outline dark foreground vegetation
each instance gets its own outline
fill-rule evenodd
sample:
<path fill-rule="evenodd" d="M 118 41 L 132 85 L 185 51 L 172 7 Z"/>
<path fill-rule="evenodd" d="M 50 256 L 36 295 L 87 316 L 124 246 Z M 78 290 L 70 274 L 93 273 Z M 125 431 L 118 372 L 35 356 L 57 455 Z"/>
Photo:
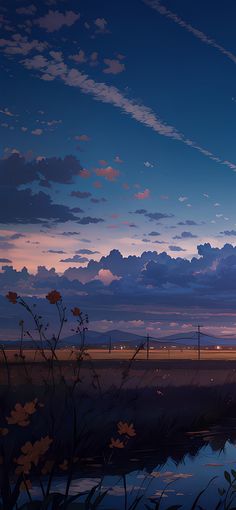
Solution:
<path fill-rule="evenodd" d="M 127 510 L 143 509 L 152 510 L 165 509 L 164 492 L 154 499 L 145 498 L 145 494 L 137 495 L 128 504 L 126 481 L 127 474 L 132 470 L 145 468 L 150 475 L 157 465 L 163 465 L 170 456 L 178 463 L 188 453 L 194 456 L 207 441 L 213 449 L 219 450 L 224 447 L 226 440 L 236 442 L 236 392 L 234 383 L 226 381 L 223 386 L 191 386 L 158 385 L 146 374 L 147 384 L 130 384 L 134 375 L 134 365 L 139 349 L 135 351 L 131 360 L 122 362 L 119 366 L 120 377 L 104 384 L 102 373 L 86 351 L 86 333 L 88 318 L 76 307 L 71 312 L 76 322 L 75 333 L 80 337 L 80 346 L 76 352 L 77 361 L 68 366 L 58 360 L 57 355 L 61 334 L 66 317 L 66 309 L 58 292 L 53 291 L 47 295 L 48 302 L 57 308 L 59 319 L 58 333 L 49 338 L 41 317 L 28 307 L 27 303 L 14 293 L 9 293 L 8 298 L 14 306 L 18 303 L 26 309 L 34 321 L 34 331 L 26 331 L 24 323 L 20 322 L 22 342 L 26 333 L 35 341 L 35 352 L 40 351 L 43 360 L 40 366 L 40 378 L 36 373 L 39 369 L 38 364 L 26 363 L 21 344 L 14 365 L 9 366 L 6 355 L 2 348 L 0 399 L 0 456 L 1 510 L 57 509 L 92 510 L 105 508 L 108 491 L 103 488 L 103 477 L 107 474 L 119 474 L 123 479 L 124 494 L 120 508 Z M 217 503 L 212 509 L 233 510 L 236 506 L 236 471 L 225 472 L 224 488 L 217 491 Z M 100 480 L 92 489 L 71 495 L 70 489 L 73 479 L 87 476 L 98 476 Z M 190 504 L 189 509 L 211 510 L 209 503 L 205 506 L 204 500 L 208 487 L 203 487 L 203 491 Z M 53 489 L 54 478 L 62 477 L 65 482 L 65 490 L 63 494 Z M 39 487 L 40 497 L 35 498 L 32 493 L 35 486 Z M 176 503 L 171 510 L 183 507 Z M 155 464 L 151 453 L 155 452 Z M 43 349 L 46 341 L 48 350 Z"/>

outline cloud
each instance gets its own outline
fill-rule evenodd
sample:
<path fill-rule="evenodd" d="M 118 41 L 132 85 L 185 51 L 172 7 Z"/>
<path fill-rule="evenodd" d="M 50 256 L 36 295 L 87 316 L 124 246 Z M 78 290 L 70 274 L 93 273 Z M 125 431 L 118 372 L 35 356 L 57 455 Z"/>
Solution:
<path fill-rule="evenodd" d="M 60 260 L 61 263 L 82 263 L 89 262 L 87 261 L 90 260 L 85 257 L 81 257 L 81 256 L 77 254 L 72 257 Z"/>
<path fill-rule="evenodd" d="M 0 258 L 0 263 L 12 263 L 12 261 L 10 259 L 6 258 Z"/>
<path fill-rule="evenodd" d="M 116 169 L 110 166 L 108 166 L 104 168 L 96 168 L 95 171 L 96 175 L 99 176 L 105 177 L 106 180 L 111 181 L 115 181 L 116 179 L 119 175 L 119 171 Z"/>
<path fill-rule="evenodd" d="M 236 55 L 229 51 L 219 44 L 213 39 L 198 29 L 194 27 L 172 11 L 168 9 L 161 4 L 159 0 L 143 0 L 145 4 L 146 4 L 150 7 L 155 10 L 160 14 L 170 19 L 200 40 L 204 43 L 215 48 L 222 54 L 232 61 L 235 65 L 236 61 Z"/>
<path fill-rule="evenodd" d="M 95 204 L 99 203 L 103 203 L 107 202 L 107 199 L 106 199 L 102 197 L 103 198 L 97 199 L 99 198 L 92 198 L 89 200 L 93 203 L 97 203 Z"/>
<path fill-rule="evenodd" d="M 16 10 L 17 14 L 24 15 L 34 15 L 36 13 L 37 9 L 35 5 L 31 4 L 31 5 L 23 7 L 17 8 Z"/>
<path fill-rule="evenodd" d="M 31 134 L 32 134 L 36 136 L 40 136 L 43 132 L 44 131 L 40 128 L 38 128 L 33 130 L 32 129 Z"/>
<path fill-rule="evenodd" d="M 104 63 L 108 66 L 102 71 L 107 74 L 112 74 L 114 75 L 119 74 L 125 70 L 125 65 L 118 60 L 116 59 L 106 59 L 108 58 L 104 59 Z"/>
<path fill-rule="evenodd" d="M 61 235 L 67 237 L 71 237 L 75 236 L 80 235 L 80 232 L 72 231 L 68 231 L 66 232 L 62 232 L 58 235 Z"/>
<path fill-rule="evenodd" d="M 92 217 L 89 216 L 81 218 L 76 222 L 82 225 L 86 225 L 92 223 L 90 224 L 95 224 L 99 223 L 104 222 L 104 219 L 100 218 Z"/>
<path fill-rule="evenodd" d="M 87 60 L 85 56 L 85 52 L 82 50 L 80 50 L 78 54 L 72 55 L 71 54 L 70 59 L 74 60 L 77 64 L 81 64 L 86 62 Z"/>
<path fill-rule="evenodd" d="M 61 78 L 63 82 L 69 86 L 78 87 L 84 94 L 88 94 L 101 102 L 111 104 L 140 123 L 150 128 L 159 134 L 181 142 L 190 147 L 198 151 L 211 160 L 227 166 L 236 172 L 236 165 L 227 160 L 223 160 L 184 135 L 175 128 L 159 118 L 150 108 L 143 105 L 134 99 L 130 99 L 115 87 L 106 84 L 102 82 L 97 82 L 85 74 L 74 68 L 69 69 L 66 65 L 61 62 L 59 66 L 52 60 L 52 64 L 42 65 L 38 70 L 42 72 L 41 78 L 49 80 L 54 79 L 56 75 Z M 33 59 L 28 59 L 23 62 L 26 67 L 30 66 Z M 5 44 L 0 38 L 0 47 Z"/>
<path fill-rule="evenodd" d="M 144 164 L 145 167 L 148 168 L 154 168 L 154 166 L 151 162 L 147 161 L 145 161 Z"/>
<path fill-rule="evenodd" d="M 176 235 L 176 236 L 172 238 L 175 239 L 184 239 L 197 238 L 197 236 L 188 231 L 183 231 L 180 235 Z"/>
<path fill-rule="evenodd" d="M 227 236 L 236 236 L 236 230 L 225 230 L 219 233 L 222 235 Z"/>
<path fill-rule="evenodd" d="M 76 140 L 86 142 L 88 142 L 92 139 L 86 134 L 80 134 L 82 135 L 78 135 L 74 137 L 75 139 Z"/>
<path fill-rule="evenodd" d="M 77 221 L 77 217 L 70 211 L 69 207 L 55 203 L 53 203 L 51 197 L 43 192 L 35 193 L 30 189 L 19 190 L 15 188 L 1 186 L 0 189 L 1 215 L 1 222 L 5 224 L 38 224 L 42 223 L 46 220 L 57 222 Z"/>
<path fill-rule="evenodd" d="M 9 56 L 14 55 L 27 55 L 34 50 L 39 53 L 43 51 L 47 48 L 48 44 L 47 42 L 43 42 L 38 40 L 29 41 L 27 37 L 19 34 L 13 34 L 11 39 L 7 39 L 1 38 L 0 41 L 0 46 L 5 54 Z"/>
<path fill-rule="evenodd" d="M 107 25 L 107 21 L 103 18 L 97 18 L 94 22 L 94 23 L 97 28 L 99 33 L 105 33 L 107 29 L 106 30 Z"/>
<path fill-rule="evenodd" d="M 178 225 L 184 226 L 185 225 L 190 226 L 194 226 L 199 225 L 193 220 L 186 220 L 184 221 L 178 222 Z"/>
<path fill-rule="evenodd" d="M 147 235 L 152 236 L 159 236 L 160 234 L 160 233 L 156 231 L 152 231 Z"/>
<path fill-rule="evenodd" d="M 105 286 L 109 286 L 112 282 L 120 279 L 121 278 L 115 275 L 108 269 L 100 269 L 97 276 L 96 275 L 96 279 L 100 280 Z"/>
<path fill-rule="evenodd" d="M 55 158 L 57 157 L 48 158 L 38 161 L 34 160 L 30 161 L 26 161 L 26 158 L 18 154 L 12 154 L 11 156 L 5 159 L 0 159 L 0 186 L 19 186 L 23 184 L 29 184 L 35 181 L 40 181 L 44 180 L 49 184 L 53 182 L 64 184 L 71 184 L 76 176 L 80 175 L 82 168 L 79 161 L 73 156 L 66 156 L 63 158 Z"/>
<path fill-rule="evenodd" d="M 186 202 L 184 201 L 188 200 L 188 197 L 184 196 L 181 196 L 177 199 L 181 202 Z"/>
<path fill-rule="evenodd" d="M 93 195 L 89 192 L 73 191 L 70 194 L 70 195 L 80 199 L 83 199 L 91 197 Z"/>
<path fill-rule="evenodd" d="M 65 14 L 58 11 L 59 10 L 52 11 L 54 10 L 49 10 L 49 12 L 44 16 L 39 18 L 34 22 L 37 24 L 48 32 L 52 32 L 56 31 L 60 29 L 64 26 L 68 26 L 69 27 L 73 25 L 80 17 L 80 14 L 72 11 L 66 11 Z"/>
<path fill-rule="evenodd" d="M 87 249 L 79 249 L 81 250 L 77 250 L 76 253 L 79 254 L 88 255 L 95 254 L 99 254 L 99 251 L 94 251 Z"/>
<path fill-rule="evenodd" d="M 149 189 L 145 189 L 143 192 L 139 192 L 134 195 L 135 198 L 139 200 L 143 200 L 149 198 L 150 194 L 150 190 Z"/>
<path fill-rule="evenodd" d="M 62 250 L 56 250 L 50 249 L 44 252 L 45 253 L 60 254 L 64 254 L 67 253 Z"/>
<path fill-rule="evenodd" d="M 186 251 L 186 250 L 179 246 L 174 245 L 170 245 L 169 248 L 169 250 L 175 252 Z"/>
<path fill-rule="evenodd" d="M 152 221 L 159 221 L 161 219 L 171 218 L 175 215 L 171 214 L 163 213 L 159 212 L 156 212 L 152 213 L 145 213 L 145 216 L 149 218 Z"/>
<path fill-rule="evenodd" d="M 115 162 L 119 164 L 122 164 L 124 162 L 120 157 L 118 154 L 116 157 L 115 155 L 114 162 Z"/>

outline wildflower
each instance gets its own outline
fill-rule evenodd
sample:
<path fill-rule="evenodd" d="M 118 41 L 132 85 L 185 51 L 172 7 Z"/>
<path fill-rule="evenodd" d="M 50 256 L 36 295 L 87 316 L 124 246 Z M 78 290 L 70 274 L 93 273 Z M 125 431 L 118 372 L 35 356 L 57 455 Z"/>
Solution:
<path fill-rule="evenodd" d="M 125 445 L 124 445 L 123 441 L 119 440 L 121 439 L 114 439 L 112 436 L 111 440 L 111 444 L 110 442 L 109 448 L 116 448 L 120 449 L 124 448 Z"/>
<path fill-rule="evenodd" d="M 64 471 L 66 471 L 68 468 L 68 460 L 65 459 L 63 462 L 64 463 L 59 464 L 60 469 Z"/>
<path fill-rule="evenodd" d="M 51 304 L 55 304 L 59 301 L 61 300 L 61 295 L 58 291 L 54 290 L 53 290 L 47 294 L 46 297 L 50 303 Z"/>
<path fill-rule="evenodd" d="M 80 308 L 76 307 L 74 307 L 71 311 L 74 316 L 79 316 L 81 315 L 81 311 Z"/>
<path fill-rule="evenodd" d="M 6 428 L 0 428 L 0 438 L 2 436 L 6 436 L 8 433 L 8 429 Z"/>
<path fill-rule="evenodd" d="M 46 453 L 49 448 L 53 440 L 46 436 L 32 444 L 31 442 L 27 441 L 21 448 L 22 455 L 19 456 L 15 461 L 18 465 L 16 472 L 18 474 L 23 473 L 28 474 L 32 466 L 33 465 L 37 466 L 41 457 Z"/>
<path fill-rule="evenodd" d="M 119 421 L 117 425 L 118 431 L 119 434 L 122 435 L 124 434 L 130 437 L 134 437 L 136 434 L 133 424 L 134 423 L 129 424 L 126 422 Z"/>
<path fill-rule="evenodd" d="M 16 424 L 25 428 L 30 422 L 28 417 L 36 412 L 36 406 L 38 401 L 39 400 L 35 399 L 31 402 L 28 402 L 23 406 L 19 403 L 16 404 L 14 409 L 11 411 L 10 415 L 11 416 L 6 418 L 7 422 L 12 425 Z"/>
<path fill-rule="evenodd" d="M 54 461 L 48 460 L 47 460 L 44 465 L 41 471 L 42 474 L 45 475 L 50 474 L 52 470 L 54 465 Z"/>
<path fill-rule="evenodd" d="M 10 291 L 9 291 L 7 295 L 6 294 L 6 298 L 13 304 L 16 304 L 17 303 L 17 299 L 18 297 L 17 293 Z"/>
<path fill-rule="evenodd" d="M 30 480 L 28 479 L 23 481 L 22 481 L 20 485 L 20 490 L 21 492 L 26 491 L 32 489 L 32 484 Z"/>

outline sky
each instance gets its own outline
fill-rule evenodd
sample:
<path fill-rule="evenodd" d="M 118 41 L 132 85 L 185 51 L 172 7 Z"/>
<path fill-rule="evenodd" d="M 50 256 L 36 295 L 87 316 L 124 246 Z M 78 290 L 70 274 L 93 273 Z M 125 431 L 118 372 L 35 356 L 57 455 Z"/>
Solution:
<path fill-rule="evenodd" d="M 186 0 L 140 0 L 112 2 L 89 0 L 44 0 L 40 1 L 2 0 L 0 8 L 0 200 L 0 291 L 3 309 L 0 321 L 3 337 L 13 338 L 17 313 L 5 303 L 5 292 L 14 290 L 43 306 L 41 299 L 50 288 L 58 288 L 70 303 L 77 303 L 89 313 L 92 328 L 100 331 L 117 328 L 142 334 L 148 331 L 155 336 L 193 329 L 199 321 L 214 333 L 223 336 L 236 334 L 236 226 L 235 203 L 236 164 L 235 143 L 236 89 L 235 79 L 236 59 L 235 25 L 236 9 L 235 0 L 190 2 Z"/>

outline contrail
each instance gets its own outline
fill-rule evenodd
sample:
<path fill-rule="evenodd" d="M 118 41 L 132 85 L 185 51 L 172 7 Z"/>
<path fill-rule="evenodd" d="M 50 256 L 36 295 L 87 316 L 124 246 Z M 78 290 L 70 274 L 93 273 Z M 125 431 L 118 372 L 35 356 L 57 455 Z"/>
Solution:
<path fill-rule="evenodd" d="M 185 21 L 175 13 L 168 9 L 159 2 L 159 0 L 143 0 L 144 3 L 150 7 L 155 10 L 160 14 L 170 19 L 193 35 L 204 43 L 217 49 L 218 51 L 236 64 L 236 55 L 229 51 L 219 44 L 213 39 L 204 33 Z"/>

